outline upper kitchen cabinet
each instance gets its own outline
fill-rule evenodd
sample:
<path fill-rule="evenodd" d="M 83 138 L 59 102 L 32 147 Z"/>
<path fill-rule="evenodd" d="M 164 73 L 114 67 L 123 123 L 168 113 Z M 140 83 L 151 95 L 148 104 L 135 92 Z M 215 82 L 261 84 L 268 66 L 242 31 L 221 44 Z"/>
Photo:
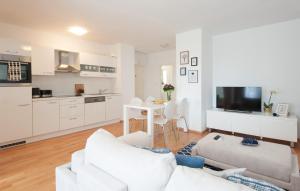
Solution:
<path fill-rule="evenodd" d="M 26 56 L 30 56 L 31 54 L 31 47 L 29 43 L 27 43 L 12 39 L 0 38 L 0 53 L 3 54 L 19 55 Z"/>
<path fill-rule="evenodd" d="M 53 48 L 37 46 L 33 46 L 32 49 L 31 58 L 32 56 L 32 75 L 55 75 L 55 52 Z"/>
<path fill-rule="evenodd" d="M 84 53 L 80 53 L 80 66 L 81 70 L 80 75 L 83 76 L 92 77 L 96 77 L 115 78 L 116 76 L 117 65 L 116 62 L 116 58 L 108 56 L 98 55 L 99 54 Z"/>

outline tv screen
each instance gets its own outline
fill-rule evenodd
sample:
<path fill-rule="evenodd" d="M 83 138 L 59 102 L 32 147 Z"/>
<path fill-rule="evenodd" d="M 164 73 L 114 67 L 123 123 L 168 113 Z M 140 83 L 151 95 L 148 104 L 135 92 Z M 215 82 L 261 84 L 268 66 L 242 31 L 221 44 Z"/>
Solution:
<path fill-rule="evenodd" d="M 261 87 L 217 87 L 216 94 L 216 102 L 217 108 L 222 108 L 225 110 L 243 111 L 248 112 L 252 112 L 254 111 L 261 112 L 261 105 L 262 103 L 261 98 L 262 92 Z"/>

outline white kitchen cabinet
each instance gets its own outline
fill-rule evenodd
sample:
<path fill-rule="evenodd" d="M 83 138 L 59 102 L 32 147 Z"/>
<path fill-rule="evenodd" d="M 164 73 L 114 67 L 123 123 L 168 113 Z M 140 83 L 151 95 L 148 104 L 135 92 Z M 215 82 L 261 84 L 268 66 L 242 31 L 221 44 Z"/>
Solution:
<path fill-rule="evenodd" d="M 30 51 L 31 46 L 30 43 L 27 43 L 20 41 L 14 39 L 0 38 L 0 53 L 5 54 L 19 55 L 26 56 L 31 56 L 31 49 Z"/>
<path fill-rule="evenodd" d="M 79 127 L 84 125 L 84 99 L 81 97 L 75 98 L 77 97 L 71 97 L 67 98 L 64 98 L 60 100 L 60 130 L 64 130 L 74 128 Z"/>
<path fill-rule="evenodd" d="M 0 120 L 1 124 L 0 127 L 0 143 L 3 143 L 20 139 L 26 138 L 32 136 L 32 102 L 31 87 L 0 87 L 0 103 L 1 107 L 0 112 Z"/>
<path fill-rule="evenodd" d="M 55 52 L 53 48 L 36 46 L 34 46 L 33 45 L 31 54 L 32 58 L 32 75 L 55 75 Z"/>
<path fill-rule="evenodd" d="M 96 102 L 94 103 L 85 103 L 85 125 L 88 125 L 97 123 L 105 121 L 106 117 L 105 116 L 106 110 L 106 106 L 105 102 Z"/>
<path fill-rule="evenodd" d="M 122 115 L 122 103 L 121 96 L 119 95 L 113 95 L 111 96 L 107 96 L 106 99 L 106 120 L 110 120 L 121 119 Z"/>
<path fill-rule="evenodd" d="M 59 131 L 59 124 L 60 126 L 59 119 L 59 100 L 47 99 L 43 100 L 34 100 L 33 103 L 33 135 L 35 136 L 53 132 Z"/>

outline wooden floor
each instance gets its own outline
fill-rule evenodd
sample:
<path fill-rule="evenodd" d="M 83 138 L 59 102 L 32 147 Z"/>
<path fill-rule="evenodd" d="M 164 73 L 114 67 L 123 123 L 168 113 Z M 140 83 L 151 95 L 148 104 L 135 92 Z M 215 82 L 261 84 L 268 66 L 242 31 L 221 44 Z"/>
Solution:
<path fill-rule="evenodd" d="M 96 129 L 92 129 L 68 135 L 50 139 L 24 145 L 0 151 L 0 191 L 55 191 L 55 167 L 70 161 L 71 155 L 74 151 L 84 148 L 86 140 Z M 187 144 L 192 141 L 197 141 L 208 133 L 200 133 L 190 132 L 188 133 L 180 132 L 180 139 L 177 143 L 173 136 L 169 135 L 167 141 L 167 146 L 174 152 L 175 152 Z M 102 127 L 117 136 L 121 136 L 123 133 L 121 122 L 115 124 Z M 163 147 L 164 145 L 162 132 L 158 127 L 155 131 L 155 136 L 154 143 L 155 147 Z M 300 156 L 300 148 L 298 145 L 294 150 Z M 133 129 L 134 132 L 139 129 Z"/>

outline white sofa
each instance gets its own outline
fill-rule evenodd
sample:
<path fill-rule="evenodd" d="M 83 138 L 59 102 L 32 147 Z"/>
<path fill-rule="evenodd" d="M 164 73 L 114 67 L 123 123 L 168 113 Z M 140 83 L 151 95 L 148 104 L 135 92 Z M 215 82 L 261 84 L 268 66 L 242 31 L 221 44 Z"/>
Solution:
<path fill-rule="evenodd" d="M 147 150 L 141 149 L 135 146 L 143 147 L 150 146 L 150 137 L 146 134 L 142 132 L 133 133 L 125 137 L 116 138 L 105 130 L 99 130 L 88 138 L 85 149 L 76 152 L 72 154 L 72 159 L 71 163 L 65 164 L 56 168 L 56 191 L 148 191 L 180 191 L 184 190 L 195 191 L 201 190 L 210 191 L 215 191 L 219 190 L 226 191 L 252 191 L 252 189 L 245 186 L 233 183 L 221 178 L 208 174 L 202 170 L 185 167 L 176 165 L 175 155 L 171 153 L 163 154 L 158 154 Z"/>

